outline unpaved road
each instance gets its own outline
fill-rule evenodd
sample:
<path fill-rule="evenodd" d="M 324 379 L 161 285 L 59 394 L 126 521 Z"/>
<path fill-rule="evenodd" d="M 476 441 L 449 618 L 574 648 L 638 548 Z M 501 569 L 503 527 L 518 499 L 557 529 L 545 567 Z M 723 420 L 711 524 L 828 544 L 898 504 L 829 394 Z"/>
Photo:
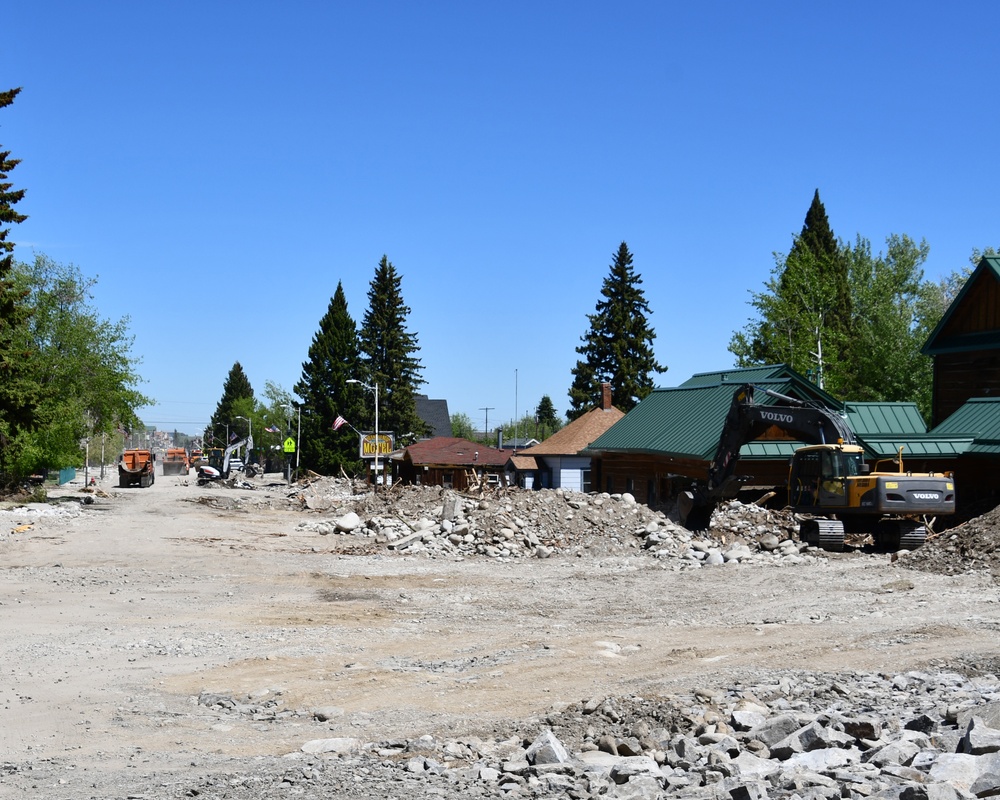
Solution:
<path fill-rule="evenodd" d="M 3 763 L 19 767 L 16 794 L 8 770 L 0 774 L 0 796 L 21 796 L 27 766 L 61 797 L 96 797 L 102 780 L 140 767 L 145 774 L 170 773 L 239 758 L 288 754 L 310 739 L 351 735 L 366 741 L 421 735 L 494 735 L 558 705 L 607 694 L 664 693 L 693 686 L 717 687 L 757 669 L 900 671 L 929 665 L 948 666 L 963 657 L 995 658 L 1000 615 L 995 585 L 987 574 L 948 577 L 908 570 L 885 555 L 838 554 L 796 567 L 726 566 L 679 570 L 643 554 L 499 561 L 398 554 L 354 555 L 351 536 L 322 536 L 296 528 L 316 513 L 298 510 L 287 487 L 258 478 L 255 491 L 196 486 L 194 481 L 170 475 L 146 490 L 105 487 L 109 495 L 71 517 L 4 514 L 0 540 L 0 740 Z M 266 719 L 198 704 L 204 691 L 239 696 L 283 711 Z M 332 706 L 332 719 L 320 723 L 308 711 Z"/>

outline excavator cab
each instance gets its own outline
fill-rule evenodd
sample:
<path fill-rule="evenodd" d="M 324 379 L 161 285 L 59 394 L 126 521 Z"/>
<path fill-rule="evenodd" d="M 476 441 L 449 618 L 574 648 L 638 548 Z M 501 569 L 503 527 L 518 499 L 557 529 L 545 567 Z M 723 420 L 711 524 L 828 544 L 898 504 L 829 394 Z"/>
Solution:
<path fill-rule="evenodd" d="M 855 446 L 838 444 L 806 446 L 796 451 L 791 460 L 789 478 L 789 498 L 791 506 L 807 508 L 836 508 L 848 505 L 847 479 L 868 473 L 868 467 L 864 462 L 862 448 Z"/>

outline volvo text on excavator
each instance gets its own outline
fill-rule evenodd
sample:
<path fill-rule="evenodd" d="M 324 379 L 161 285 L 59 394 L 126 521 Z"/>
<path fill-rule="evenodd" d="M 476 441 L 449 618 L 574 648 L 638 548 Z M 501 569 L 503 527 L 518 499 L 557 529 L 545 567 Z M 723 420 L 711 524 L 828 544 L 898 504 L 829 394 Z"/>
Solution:
<path fill-rule="evenodd" d="M 956 494 L 953 476 L 949 473 L 917 473 L 904 471 L 901 447 L 892 471 L 871 471 L 864 459 L 864 452 L 843 415 L 820 404 L 794 398 L 746 383 L 735 392 L 706 481 L 681 494 L 679 505 L 683 522 L 690 530 L 706 529 L 717 502 L 732 498 L 751 477 L 735 473 L 741 448 L 774 426 L 807 444 L 797 449 L 791 459 L 787 485 L 788 504 L 800 517 L 800 538 L 826 550 L 843 550 L 846 532 L 870 533 L 878 549 L 916 549 L 926 538 L 926 518 L 954 514 Z M 754 399 L 755 390 L 776 401 L 769 405 L 757 404 Z"/>

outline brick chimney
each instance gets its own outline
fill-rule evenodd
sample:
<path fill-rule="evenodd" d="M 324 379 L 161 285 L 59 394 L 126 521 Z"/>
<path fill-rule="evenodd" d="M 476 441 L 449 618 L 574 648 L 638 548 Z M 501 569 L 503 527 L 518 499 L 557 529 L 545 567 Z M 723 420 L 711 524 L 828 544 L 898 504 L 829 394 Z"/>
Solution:
<path fill-rule="evenodd" d="M 604 382 L 606 383 L 602 383 L 602 399 L 601 406 L 602 410 L 610 410 L 612 407 L 612 392 L 610 383 Z"/>

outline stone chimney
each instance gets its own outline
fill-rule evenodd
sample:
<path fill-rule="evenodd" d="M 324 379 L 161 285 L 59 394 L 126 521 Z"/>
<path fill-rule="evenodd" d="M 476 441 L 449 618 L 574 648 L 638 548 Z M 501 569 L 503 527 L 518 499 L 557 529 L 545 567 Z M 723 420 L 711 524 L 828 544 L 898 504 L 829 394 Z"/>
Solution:
<path fill-rule="evenodd" d="M 610 410 L 612 407 L 612 392 L 610 383 L 604 382 L 606 383 L 602 383 L 602 397 L 601 406 L 602 410 Z"/>

